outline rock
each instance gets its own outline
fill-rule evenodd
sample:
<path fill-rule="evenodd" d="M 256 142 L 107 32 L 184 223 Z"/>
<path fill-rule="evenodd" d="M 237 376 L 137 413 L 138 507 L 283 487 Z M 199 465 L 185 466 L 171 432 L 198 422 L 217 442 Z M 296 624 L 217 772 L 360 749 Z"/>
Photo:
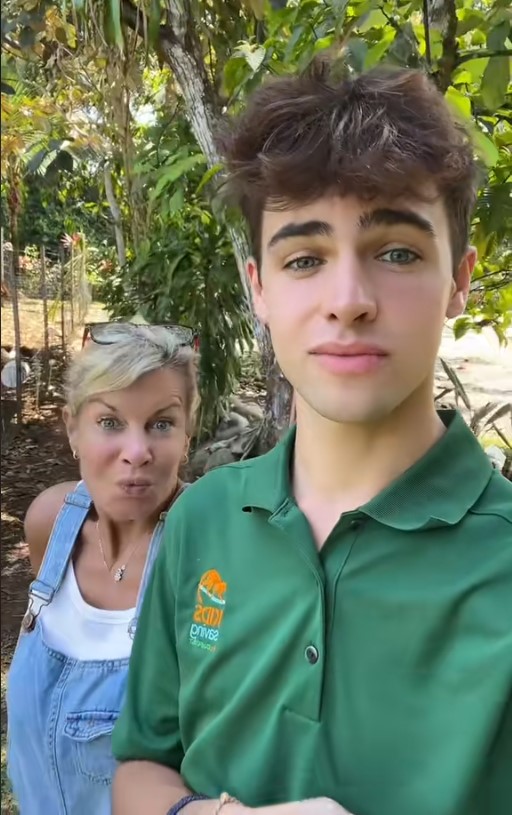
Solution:
<path fill-rule="evenodd" d="M 205 473 L 217 467 L 235 462 L 237 457 L 227 448 L 220 448 L 211 453 L 208 458 L 204 471 Z"/>
<path fill-rule="evenodd" d="M 210 456 L 210 452 L 208 447 L 199 447 L 192 456 L 189 463 L 189 470 L 193 478 L 198 478 L 204 474 L 206 465 Z"/>
<path fill-rule="evenodd" d="M 247 427 L 249 423 L 247 418 L 235 412 L 231 412 L 226 417 L 222 419 L 215 433 L 215 440 L 220 441 L 229 439 L 239 435 L 241 431 Z"/>
<path fill-rule="evenodd" d="M 248 427 L 242 434 L 232 440 L 229 446 L 229 448 L 234 455 L 239 458 L 247 452 L 251 448 L 253 443 L 254 443 L 259 432 L 259 427 Z"/>
<path fill-rule="evenodd" d="M 259 405 L 253 402 L 244 402 L 238 397 L 233 397 L 231 404 L 234 411 L 238 414 L 248 419 L 248 420 L 259 421 L 263 420 L 264 416 L 263 411 Z"/>

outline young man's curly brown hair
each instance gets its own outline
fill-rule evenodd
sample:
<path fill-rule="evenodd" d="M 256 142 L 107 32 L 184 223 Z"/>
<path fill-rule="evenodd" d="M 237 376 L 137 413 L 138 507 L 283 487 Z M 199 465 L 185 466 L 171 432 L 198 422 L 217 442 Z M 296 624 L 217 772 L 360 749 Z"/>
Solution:
<path fill-rule="evenodd" d="M 355 195 L 364 200 L 380 196 L 391 199 L 401 196 L 418 197 L 419 191 L 429 186 L 443 199 L 449 223 L 454 266 L 455 270 L 468 245 L 471 215 L 476 196 L 477 166 L 468 132 L 453 116 L 444 98 L 427 76 L 418 71 L 380 67 L 353 78 L 335 79 L 332 62 L 316 62 L 303 74 L 269 81 L 253 94 L 245 111 L 219 135 L 219 145 L 227 164 L 229 197 L 241 210 L 248 223 L 254 255 L 260 260 L 261 223 L 263 208 L 272 209 L 309 203 L 327 194 Z"/>

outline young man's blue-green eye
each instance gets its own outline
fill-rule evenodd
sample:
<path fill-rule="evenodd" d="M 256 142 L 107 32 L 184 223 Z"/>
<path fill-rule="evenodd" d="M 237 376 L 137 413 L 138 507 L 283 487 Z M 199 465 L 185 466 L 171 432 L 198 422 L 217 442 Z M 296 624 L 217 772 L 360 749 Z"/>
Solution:
<path fill-rule="evenodd" d="M 401 247 L 388 250 L 377 257 L 379 260 L 383 260 L 385 262 L 400 265 L 409 264 L 419 259 L 419 255 L 415 252 L 409 249 Z"/>
<path fill-rule="evenodd" d="M 296 258 L 285 265 L 285 269 L 290 269 L 296 271 L 309 271 L 316 268 L 317 266 L 322 265 L 324 261 L 319 258 L 315 256 L 302 256 L 297 258 Z"/>

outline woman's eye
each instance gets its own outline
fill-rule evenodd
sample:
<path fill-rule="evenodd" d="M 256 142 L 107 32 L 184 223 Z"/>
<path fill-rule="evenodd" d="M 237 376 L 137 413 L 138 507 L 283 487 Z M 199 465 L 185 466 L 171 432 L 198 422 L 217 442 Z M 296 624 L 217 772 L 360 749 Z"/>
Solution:
<path fill-rule="evenodd" d="M 419 259 L 419 255 L 415 252 L 409 249 L 401 247 L 398 247 L 387 251 L 378 256 L 378 259 L 388 263 L 399 265 L 407 265 Z"/>
<path fill-rule="evenodd" d="M 159 419 L 154 424 L 154 428 L 161 432 L 167 432 L 172 428 L 173 424 L 172 420 L 163 419 Z"/>
<path fill-rule="evenodd" d="M 99 419 L 98 424 L 105 430 L 114 430 L 118 428 L 120 424 L 118 420 L 112 417 L 103 417 Z"/>
<path fill-rule="evenodd" d="M 295 271 L 309 271 L 314 269 L 321 265 L 323 265 L 324 261 L 318 257 L 312 256 L 301 256 L 285 264 L 285 268 Z"/>

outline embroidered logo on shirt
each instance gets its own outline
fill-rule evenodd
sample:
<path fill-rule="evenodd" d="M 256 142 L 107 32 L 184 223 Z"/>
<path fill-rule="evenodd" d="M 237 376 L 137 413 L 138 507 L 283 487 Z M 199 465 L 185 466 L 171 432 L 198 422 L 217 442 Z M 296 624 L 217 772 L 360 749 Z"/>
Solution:
<path fill-rule="evenodd" d="M 197 592 L 197 601 L 193 616 L 193 620 L 190 630 L 190 643 L 194 646 L 212 652 L 216 650 L 218 640 L 224 614 L 225 600 L 225 595 L 227 591 L 227 583 L 223 581 L 218 571 L 212 569 L 203 574 L 199 582 Z"/>

